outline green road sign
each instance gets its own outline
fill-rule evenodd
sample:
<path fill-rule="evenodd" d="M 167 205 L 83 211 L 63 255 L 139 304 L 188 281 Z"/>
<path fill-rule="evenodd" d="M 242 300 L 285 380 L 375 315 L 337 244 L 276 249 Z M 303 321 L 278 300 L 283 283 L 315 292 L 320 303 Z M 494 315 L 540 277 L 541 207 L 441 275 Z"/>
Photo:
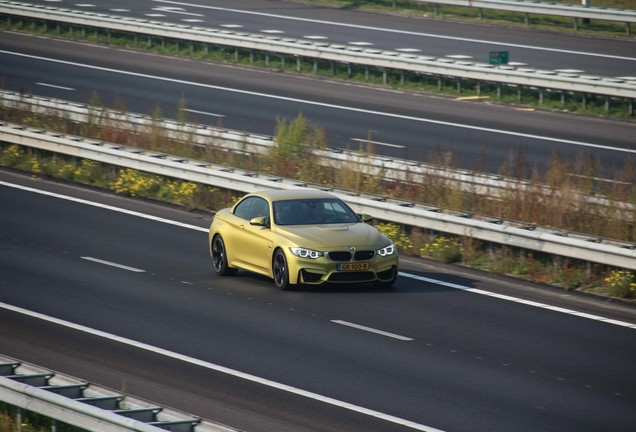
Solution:
<path fill-rule="evenodd" d="M 488 62 L 490 64 L 508 64 L 509 56 L 509 55 L 508 51 L 489 51 Z"/>

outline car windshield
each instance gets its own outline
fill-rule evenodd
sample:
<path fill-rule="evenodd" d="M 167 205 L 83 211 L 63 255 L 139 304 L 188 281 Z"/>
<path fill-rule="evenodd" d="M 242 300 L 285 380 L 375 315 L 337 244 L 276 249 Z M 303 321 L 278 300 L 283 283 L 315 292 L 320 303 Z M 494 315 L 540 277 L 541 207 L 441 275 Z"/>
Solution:
<path fill-rule="evenodd" d="M 278 225 L 302 225 L 352 223 L 359 222 L 359 217 L 343 202 L 336 198 L 328 198 L 326 199 L 305 199 L 278 201 L 273 203 L 274 217 L 274 222 Z"/>

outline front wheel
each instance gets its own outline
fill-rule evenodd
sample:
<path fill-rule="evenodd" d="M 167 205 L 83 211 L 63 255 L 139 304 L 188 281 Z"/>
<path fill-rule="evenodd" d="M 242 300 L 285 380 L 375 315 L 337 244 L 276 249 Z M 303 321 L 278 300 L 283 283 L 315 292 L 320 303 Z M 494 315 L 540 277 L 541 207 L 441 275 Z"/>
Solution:
<path fill-rule="evenodd" d="M 225 244 L 221 236 L 219 235 L 214 237 L 212 244 L 211 253 L 214 269 L 217 274 L 221 276 L 225 276 L 232 275 L 236 274 L 237 270 L 228 266 L 227 256 Z"/>
<path fill-rule="evenodd" d="M 289 282 L 289 270 L 287 265 L 287 261 L 285 255 L 283 251 L 279 249 L 276 252 L 273 259 L 272 268 L 272 273 L 275 284 L 279 289 L 284 290 L 289 290 L 294 288 L 294 285 Z"/>

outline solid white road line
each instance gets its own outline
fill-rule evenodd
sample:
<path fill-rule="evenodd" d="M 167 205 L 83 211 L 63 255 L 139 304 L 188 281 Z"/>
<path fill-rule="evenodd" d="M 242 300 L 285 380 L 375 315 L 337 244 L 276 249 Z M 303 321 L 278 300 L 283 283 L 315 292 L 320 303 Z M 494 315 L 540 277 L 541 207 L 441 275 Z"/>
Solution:
<path fill-rule="evenodd" d="M 0 53 L 62 64 L 112 73 L 186 85 L 197 87 L 278 100 L 282 100 L 306 105 L 317 106 L 353 112 L 398 119 L 478 131 L 523 138 L 534 139 L 570 145 L 636 154 L 636 149 L 627 149 L 592 143 L 523 133 L 443 121 L 419 117 L 408 116 L 353 107 L 325 103 L 244 90 L 213 85 L 134 72 L 89 65 L 10 51 L 0 50 Z"/>
<path fill-rule="evenodd" d="M 487 296 L 513 302 L 566 314 L 597 321 L 629 328 L 636 329 L 636 324 L 621 321 L 607 318 L 600 316 L 576 311 L 571 309 L 564 308 L 533 301 L 521 299 L 515 297 L 491 292 L 475 288 L 468 287 L 461 285 L 407 273 L 403 272 L 399 272 L 400 276 L 424 282 L 481 295 Z"/>
<path fill-rule="evenodd" d="M 331 322 L 342 325 L 373 333 L 405 341 L 413 341 L 414 339 L 407 337 L 391 333 L 360 325 L 340 320 L 331 320 Z"/>
<path fill-rule="evenodd" d="M 510 48 L 520 48 L 532 50 L 544 51 L 579 55 L 623 60 L 636 61 L 636 57 L 630 57 L 620 56 L 604 53 L 598 53 L 578 51 L 529 45 L 518 44 L 480 39 L 475 39 L 434 34 L 377 27 L 329 21 L 295 17 L 280 15 L 268 13 L 219 7 L 168 0 L 152 0 L 158 3 L 180 5 L 195 8 L 218 10 L 242 14 L 248 14 L 286 20 L 306 22 L 352 28 L 399 34 L 441 39 L 483 44 L 489 46 L 502 46 Z"/>
<path fill-rule="evenodd" d="M 342 408 L 416 430 L 427 432 L 443 432 L 438 429 L 376 411 L 315 393 L 304 390 L 229 368 L 181 354 L 134 340 L 91 328 L 8 304 L 0 302 L 0 308 L 69 328 L 109 340 L 120 343 L 204 368 L 287 392 Z"/>
<path fill-rule="evenodd" d="M 41 190 L 25 186 L 0 181 L 0 185 L 48 196 L 100 208 L 126 214 L 133 216 L 182 227 L 207 233 L 209 229 L 200 227 L 154 216 L 130 210 L 120 208 L 69 196 Z"/>
<path fill-rule="evenodd" d="M 147 271 L 140 269 L 120 264 L 104 260 L 99 259 L 92 257 L 79 257 L 82 259 L 93 262 L 126 270 L 133 272 L 142 273 Z"/>
<path fill-rule="evenodd" d="M 399 272 L 400 276 L 446 287 L 461 290 L 468 292 L 523 304 L 534 307 L 537 307 L 557 312 L 597 321 L 629 328 L 636 329 L 636 324 L 626 322 L 564 308 L 558 307 L 505 295 L 495 293 L 484 290 L 469 287 L 403 272 Z M 208 229 L 178 222 L 116 207 L 90 201 L 67 196 L 11 183 L 0 181 L 1 185 L 66 200 L 101 208 L 126 214 L 151 220 L 207 233 Z"/>

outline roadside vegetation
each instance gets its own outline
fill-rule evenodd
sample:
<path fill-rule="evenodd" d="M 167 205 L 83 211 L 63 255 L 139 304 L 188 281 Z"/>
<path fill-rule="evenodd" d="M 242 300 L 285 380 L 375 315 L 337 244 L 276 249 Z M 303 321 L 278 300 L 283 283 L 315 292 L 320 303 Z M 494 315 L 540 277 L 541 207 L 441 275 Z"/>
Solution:
<path fill-rule="evenodd" d="M 590 94 L 583 95 L 571 92 L 506 85 L 496 83 L 417 73 L 347 64 L 293 56 L 287 56 L 266 52 L 179 40 L 173 40 L 114 31 L 109 31 L 29 19 L 4 16 L 0 14 L 0 29 L 22 32 L 72 40 L 79 40 L 172 56 L 190 58 L 197 60 L 236 64 L 252 67 L 362 83 L 375 86 L 383 86 L 410 91 L 440 94 L 452 97 L 465 98 L 484 103 L 502 103 L 542 109 L 580 113 L 588 115 L 633 119 L 633 108 L 625 98 L 607 98 L 603 96 Z M 388 9 L 392 10 L 392 0 L 369 0 L 354 2 L 341 2 L 337 0 L 326 0 L 318 3 L 327 3 L 342 7 L 356 7 Z M 432 3 L 424 3 L 405 1 L 396 1 L 396 10 L 406 13 L 418 13 L 434 7 Z M 474 14 L 475 8 L 456 8 Z M 597 26 L 601 23 L 593 23 L 589 26 Z"/>
<path fill-rule="evenodd" d="M 432 175 L 415 184 L 409 181 L 384 181 L 352 165 L 350 169 L 334 169 L 319 164 L 311 150 L 327 147 L 325 131 L 301 115 L 292 120 L 279 119 L 274 135 L 277 143 L 267 153 L 230 152 L 211 143 L 207 146 L 192 146 L 192 138 L 185 133 L 179 140 L 169 137 L 159 125 L 159 112 L 153 114 L 154 124 L 133 130 L 119 129 L 103 119 L 92 118 L 87 124 L 47 115 L 38 115 L 7 106 L 0 108 L 0 120 L 181 156 L 259 173 L 266 173 L 328 187 L 334 187 L 408 200 L 468 214 L 476 214 L 587 234 L 592 238 L 610 238 L 636 243 L 636 161 L 629 161 L 608 181 L 601 180 L 602 161 L 583 156 L 575 161 L 562 160 L 555 153 L 550 164 L 543 168 L 529 167 L 520 154 L 511 155 L 508 163 L 501 167 L 501 174 L 509 178 L 523 180 L 529 185 L 525 191 L 513 190 L 499 197 L 485 196 L 473 191 L 460 191 L 452 181 Z M 499 245 L 488 244 L 468 237 L 452 237 L 442 233 L 377 221 L 377 227 L 394 241 L 402 253 L 428 257 L 446 263 L 459 263 L 488 271 L 516 276 L 532 281 L 627 299 L 636 298 L 636 276 L 630 271 Z M 117 193 L 135 197 L 147 197 L 181 205 L 185 208 L 213 211 L 232 205 L 241 194 L 190 182 L 45 152 L 4 142 L 0 146 L 0 164 L 42 176 L 58 178 L 112 190 Z M 435 164 L 442 170 L 454 169 L 451 150 L 437 152 L 421 162 Z M 580 195 L 608 198 L 605 204 L 581 203 Z M 363 143 L 359 151 L 370 154 L 374 151 L 371 143 Z M 179 101 L 180 110 L 185 110 L 186 101 Z M 93 104 L 102 98 L 92 95 Z"/>
<path fill-rule="evenodd" d="M 25 410 L 18 411 L 17 407 L 1 402 L 0 403 L 0 432 L 48 432 L 52 431 L 63 432 L 87 432 L 80 428 L 56 421 L 48 417 Z"/>

